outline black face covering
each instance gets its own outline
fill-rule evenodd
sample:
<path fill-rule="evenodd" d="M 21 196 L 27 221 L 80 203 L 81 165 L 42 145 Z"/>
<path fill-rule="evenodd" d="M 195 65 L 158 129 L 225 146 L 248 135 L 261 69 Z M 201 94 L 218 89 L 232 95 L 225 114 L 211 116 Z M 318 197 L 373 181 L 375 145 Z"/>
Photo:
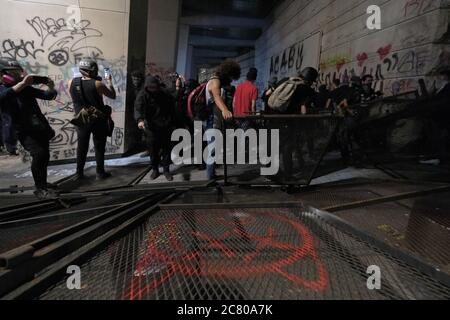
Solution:
<path fill-rule="evenodd" d="M 367 93 L 370 93 L 371 89 L 371 86 L 366 84 L 362 86 L 363 91 Z"/>

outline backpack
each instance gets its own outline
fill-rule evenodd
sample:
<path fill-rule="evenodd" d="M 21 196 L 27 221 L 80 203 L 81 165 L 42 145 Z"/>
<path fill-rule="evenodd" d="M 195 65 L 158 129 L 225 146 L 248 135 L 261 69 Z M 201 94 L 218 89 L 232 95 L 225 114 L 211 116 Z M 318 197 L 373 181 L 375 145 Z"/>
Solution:
<path fill-rule="evenodd" d="M 202 118 L 208 115 L 207 114 L 206 88 L 207 84 L 204 83 L 191 92 L 188 98 L 188 115 L 193 119 L 207 120 Z"/>
<path fill-rule="evenodd" d="M 291 78 L 279 86 L 272 94 L 269 99 L 268 104 L 270 108 L 276 111 L 282 112 L 286 112 L 290 104 L 292 98 L 298 86 L 303 84 L 305 82 L 300 78 Z"/>
<path fill-rule="evenodd" d="M 202 121 L 206 121 L 211 113 L 213 112 L 212 107 L 208 105 L 208 101 L 206 101 L 206 95 L 207 85 L 209 82 L 202 84 L 198 87 L 189 95 L 188 100 L 188 115 L 194 120 L 198 119 Z M 219 78 L 213 77 L 211 80 Z"/>

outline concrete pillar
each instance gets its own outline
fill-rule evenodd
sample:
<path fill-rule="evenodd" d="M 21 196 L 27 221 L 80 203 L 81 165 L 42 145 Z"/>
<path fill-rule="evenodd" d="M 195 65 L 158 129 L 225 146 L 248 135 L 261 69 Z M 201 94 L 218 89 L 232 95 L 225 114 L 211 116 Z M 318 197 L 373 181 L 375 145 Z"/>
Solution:
<path fill-rule="evenodd" d="M 178 36 L 181 5 L 181 0 L 149 0 L 147 32 L 147 55 L 146 62 L 148 66 L 151 65 L 159 70 L 174 71 L 176 67 L 177 50 L 178 42 L 177 44 Z"/>
<path fill-rule="evenodd" d="M 192 56 L 192 48 L 189 44 L 189 39 L 190 27 L 182 23 L 179 28 L 178 49 L 177 68 L 177 72 L 187 78 L 191 77 L 190 76 L 190 70 L 189 70 L 191 62 Z"/>
<path fill-rule="evenodd" d="M 194 78 L 194 80 L 197 76 L 193 70 L 193 63 L 194 55 L 193 57 L 194 51 L 194 47 L 191 45 L 188 46 L 188 51 L 186 63 L 186 79 Z"/>

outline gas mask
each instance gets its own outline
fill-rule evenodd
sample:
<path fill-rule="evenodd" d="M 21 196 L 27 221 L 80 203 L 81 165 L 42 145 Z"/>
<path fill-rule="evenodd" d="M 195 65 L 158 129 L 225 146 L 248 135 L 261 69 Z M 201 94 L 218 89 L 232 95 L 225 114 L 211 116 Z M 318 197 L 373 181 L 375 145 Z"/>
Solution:
<path fill-rule="evenodd" d="M 9 86 L 13 86 L 20 82 L 26 75 L 26 73 L 22 70 L 16 69 L 18 70 L 14 70 L 6 71 L 2 76 L 2 81 L 5 85 Z"/>

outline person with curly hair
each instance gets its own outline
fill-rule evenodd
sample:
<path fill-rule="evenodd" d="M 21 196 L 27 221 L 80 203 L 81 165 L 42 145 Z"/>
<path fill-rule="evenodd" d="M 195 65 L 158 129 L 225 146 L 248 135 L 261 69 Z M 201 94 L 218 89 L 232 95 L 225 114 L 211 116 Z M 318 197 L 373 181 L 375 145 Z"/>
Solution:
<path fill-rule="evenodd" d="M 227 121 L 233 118 L 233 115 L 225 103 L 225 91 L 223 88 L 230 85 L 234 81 L 239 79 L 241 75 L 241 67 L 236 61 L 228 59 L 219 66 L 215 74 L 208 82 L 206 88 L 206 99 L 208 107 L 211 112 L 206 122 L 205 126 L 208 144 L 208 148 L 210 157 L 207 162 L 207 175 L 209 180 L 213 180 L 217 179 L 216 172 L 216 166 L 213 157 L 215 157 L 215 149 L 214 136 L 207 133 L 211 129 L 216 129 L 221 130 L 223 121 Z"/>

